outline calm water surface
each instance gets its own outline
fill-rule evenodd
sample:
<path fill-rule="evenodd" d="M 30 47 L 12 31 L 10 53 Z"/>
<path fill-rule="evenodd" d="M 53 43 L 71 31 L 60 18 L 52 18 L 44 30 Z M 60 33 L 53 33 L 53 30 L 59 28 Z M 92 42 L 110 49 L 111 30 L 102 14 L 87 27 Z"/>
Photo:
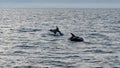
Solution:
<path fill-rule="evenodd" d="M 120 66 L 120 14 L 120 9 L 0 9 L 0 68 L 119 68 Z M 67 39 L 69 38 L 71 32 L 79 36 L 84 38 L 85 42 L 72 42 Z M 57 25 L 64 34 L 64 36 L 53 36 L 48 30 L 51 28 L 55 28 Z"/>

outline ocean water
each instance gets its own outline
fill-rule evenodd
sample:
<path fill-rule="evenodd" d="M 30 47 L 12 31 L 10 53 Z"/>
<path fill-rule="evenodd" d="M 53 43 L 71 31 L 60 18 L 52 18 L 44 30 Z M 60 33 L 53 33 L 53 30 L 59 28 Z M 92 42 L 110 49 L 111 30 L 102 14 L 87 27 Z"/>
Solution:
<path fill-rule="evenodd" d="M 0 9 L 0 68 L 120 68 L 120 9 L 111 9 L 113 8 L 105 9 L 92 9 L 86 8 L 76 9 L 78 8 L 70 9 L 59 9 L 55 8 L 57 9 Z M 67 39 L 71 36 L 70 33 L 73 33 L 78 36 L 83 37 L 85 41 L 83 42 L 72 42 Z M 51 34 L 48 30 L 50 29 L 54 29 L 56 27 L 54 26 L 58 26 L 63 34 L 65 35 L 61 36 L 55 36 Z"/>

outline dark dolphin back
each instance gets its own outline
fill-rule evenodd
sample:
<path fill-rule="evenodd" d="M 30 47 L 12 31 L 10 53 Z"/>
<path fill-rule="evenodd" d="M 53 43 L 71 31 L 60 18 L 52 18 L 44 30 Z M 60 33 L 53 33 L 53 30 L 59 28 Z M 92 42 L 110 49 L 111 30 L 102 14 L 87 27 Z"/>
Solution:
<path fill-rule="evenodd" d="M 85 40 L 81 37 L 76 36 L 72 33 L 70 34 L 72 35 L 69 39 L 69 40 L 79 42 L 83 42 Z"/>

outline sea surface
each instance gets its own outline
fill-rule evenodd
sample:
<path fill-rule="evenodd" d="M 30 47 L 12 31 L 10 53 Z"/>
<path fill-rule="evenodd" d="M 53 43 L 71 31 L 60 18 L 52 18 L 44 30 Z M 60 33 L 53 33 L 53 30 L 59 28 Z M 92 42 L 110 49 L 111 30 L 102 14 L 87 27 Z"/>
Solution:
<path fill-rule="evenodd" d="M 1 8 L 0 11 L 0 68 L 120 68 L 120 9 L 118 8 L 106 8 L 102 9 L 102 8 L 97 9 L 93 8 L 80 8 L 62 9 L 58 8 L 54 9 L 29 9 L 9 9 Z M 74 33 L 76 36 L 83 37 L 85 41 L 83 42 L 72 42 L 67 39 L 71 37 L 70 33 Z M 50 31 L 49 33 L 49 29 L 53 29 L 57 26 L 58 26 L 60 30 L 64 35 L 62 36 L 54 36 Z"/>

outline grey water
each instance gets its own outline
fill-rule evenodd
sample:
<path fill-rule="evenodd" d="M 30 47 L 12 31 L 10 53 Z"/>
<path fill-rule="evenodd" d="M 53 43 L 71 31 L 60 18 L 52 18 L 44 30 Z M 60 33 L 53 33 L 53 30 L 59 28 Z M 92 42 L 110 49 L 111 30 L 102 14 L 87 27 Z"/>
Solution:
<path fill-rule="evenodd" d="M 100 9 L 90 8 L 92 9 L 87 8 L 61 9 L 58 8 L 54 9 L 8 9 L 2 8 L 4 9 L 0 9 L 0 68 L 120 68 L 120 9 L 118 8 L 108 8 Z M 73 33 L 78 36 L 83 37 L 85 41 L 83 42 L 72 42 L 67 39 L 71 36 L 70 33 Z M 55 36 L 51 34 L 48 30 L 52 28 L 55 28 L 55 26 L 58 26 L 63 34 L 65 35 L 61 36 Z"/>

